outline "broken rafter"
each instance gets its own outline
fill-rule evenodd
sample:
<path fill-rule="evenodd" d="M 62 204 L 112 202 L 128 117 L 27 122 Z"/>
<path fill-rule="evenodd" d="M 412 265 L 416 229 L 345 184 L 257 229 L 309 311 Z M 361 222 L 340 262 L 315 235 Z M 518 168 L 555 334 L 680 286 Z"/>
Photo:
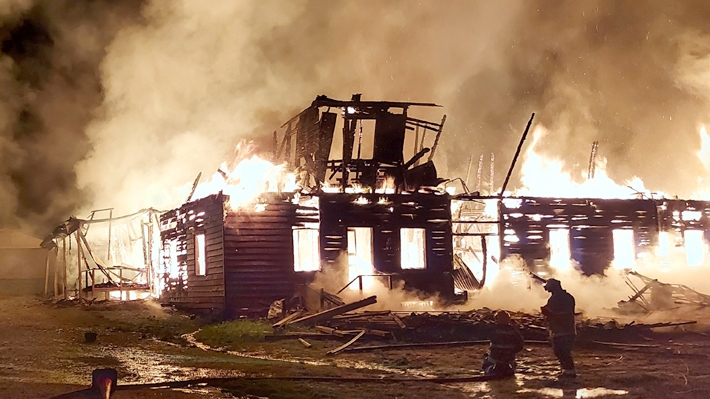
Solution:
<path fill-rule="evenodd" d="M 521 138 L 510 166 L 505 179 L 501 190 L 499 196 L 503 197 L 512 173 L 528 133 L 535 115 L 535 113 L 532 113 L 531 117 L 528 122 L 523 134 Z M 492 187 L 491 188 L 491 192 L 493 192 Z"/>
<path fill-rule="evenodd" d="M 313 325 L 330 319 L 337 315 L 343 314 L 375 303 L 377 302 L 376 296 L 371 296 L 362 300 L 343 305 L 315 314 L 303 317 L 292 322 L 291 324 L 298 325 L 298 324 Z"/>
<path fill-rule="evenodd" d="M 81 227 L 76 231 L 78 236 L 84 244 L 89 254 L 94 262 L 110 283 L 115 284 L 103 262 L 102 262 L 94 255 L 92 250 L 89 244 L 84 235 L 81 231 Z M 84 258 L 85 262 L 86 260 L 85 256 Z M 87 267 L 88 269 L 88 264 Z"/>
<path fill-rule="evenodd" d="M 437 131 L 437 133 L 435 137 L 435 140 L 432 146 L 431 151 L 428 158 L 428 161 L 432 161 L 433 158 L 436 150 L 438 146 L 441 134 L 442 134 L 444 125 L 446 120 L 446 115 L 444 115 Z"/>

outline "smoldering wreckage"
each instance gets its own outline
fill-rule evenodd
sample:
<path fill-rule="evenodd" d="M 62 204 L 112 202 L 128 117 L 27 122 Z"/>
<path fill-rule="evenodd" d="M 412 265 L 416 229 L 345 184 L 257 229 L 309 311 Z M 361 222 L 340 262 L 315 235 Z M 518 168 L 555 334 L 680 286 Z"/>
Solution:
<path fill-rule="evenodd" d="M 576 264 L 581 275 L 604 275 L 612 265 L 627 270 L 628 297 L 619 298 L 619 314 L 643 314 L 679 306 L 707 306 L 710 297 L 683 285 L 662 282 L 630 270 L 635 259 L 666 245 L 685 249 L 688 264 L 703 258 L 704 242 L 710 239 L 710 201 L 655 198 L 640 194 L 633 199 L 533 197 L 512 195 L 505 190 L 533 118 L 529 122 L 501 189 L 482 192 L 481 183 L 484 173 L 493 181 L 493 170 L 485 172 L 481 156 L 474 190 L 466 186 L 470 179 L 443 179 L 432 162 L 444 130 L 446 116 L 434 122 L 412 117 L 412 111 L 436 104 L 362 100 L 358 94 L 346 102 L 319 95 L 311 105 L 273 132 L 273 153 L 222 166 L 208 182 L 198 176 L 184 205 L 168 211 L 147 209 L 117 218 L 111 209 L 96 210 L 86 219 L 71 218 L 57 227 L 42 243 L 57 256 L 56 269 L 46 274 L 59 300 L 137 299 L 151 296 L 170 306 L 217 320 L 269 317 L 275 324 L 269 340 L 298 339 L 308 346 L 308 340 L 338 337 L 348 342 L 330 353 L 371 350 L 382 346 L 417 347 L 473 345 L 485 342 L 494 315 L 490 309 L 452 310 L 468 301 L 468 308 L 475 308 L 476 295 L 506 260 L 515 259 L 523 272 L 521 284 L 538 284 L 554 274 L 560 262 Z M 694 320 L 648 324 L 578 317 L 579 343 L 593 345 L 636 345 L 634 341 L 647 338 L 655 327 L 694 324 Z M 541 314 L 511 313 L 526 340 L 532 344 L 547 340 Z M 377 302 L 376 292 L 388 304 L 393 302 L 382 295 L 398 298 L 398 307 L 387 310 L 361 310 Z M 597 143 L 592 144 L 588 178 L 594 178 Z M 287 325 L 311 325 L 312 331 L 284 332 Z M 369 339 L 378 343 L 355 344 Z"/>

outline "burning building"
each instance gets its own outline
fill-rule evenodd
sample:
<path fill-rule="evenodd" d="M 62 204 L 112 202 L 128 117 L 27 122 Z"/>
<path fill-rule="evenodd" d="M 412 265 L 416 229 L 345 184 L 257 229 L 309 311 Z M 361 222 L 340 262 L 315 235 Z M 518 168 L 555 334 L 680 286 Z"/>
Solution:
<path fill-rule="evenodd" d="M 488 194 L 481 193 L 482 157 L 475 191 L 469 191 L 465 179 L 458 179 L 464 192 L 456 195 L 450 187 L 455 181 L 440 178 L 433 160 L 447 118 L 432 122 L 411 116 L 413 109 L 438 107 L 428 103 L 365 101 L 355 94 L 349 102 L 318 96 L 310 106 L 286 122 L 274 135 L 272 154 L 264 158 L 250 154 L 231 165 L 224 164 L 209 181 L 196 180 L 188 200 L 180 207 L 162 213 L 151 209 L 129 217 L 98 220 L 69 220 L 49 241 L 62 244 L 60 265 L 67 271 L 67 236 L 76 233 L 77 267 L 77 293 L 120 292 L 140 290 L 181 308 L 225 318 L 264 314 L 273 301 L 304 294 L 315 281 L 334 293 L 400 288 L 421 298 L 436 297 L 444 304 L 464 298 L 463 292 L 481 290 L 506 258 L 518 257 L 526 270 L 543 276 L 574 265 L 584 274 L 604 274 L 608 268 L 628 269 L 645 256 L 668 257 L 682 249 L 688 266 L 703 264 L 710 232 L 710 202 L 673 199 L 638 192 L 633 199 L 621 199 L 595 187 L 592 193 L 574 188 L 566 195 L 533 196 L 521 191 L 513 194 L 494 190 L 492 169 Z M 115 229 L 120 220 L 127 224 L 121 265 L 108 266 L 117 262 Z M 96 236 L 109 235 L 97 241 L 100 251 L 93 251 L 87 239 L 89 225 Z M 594 175 L 596 143 L 592 151 L 588 182 L 600 182 Z M 108 245 L 107 262 L 99 259 Z"/>
<path fill-rule="evenodd" d="M 343 289 L 365 290 L 377 281 L 389 287 L 400 286 L 415 292 L 438 295 L 446 300 L 453 300 L 454 292 L 451 231 L 450 195 L 436 188 L 441 181 L 431 160 L 446 120 L 436 124 L 408 116 L 408 108 L 435 105 L 414 103 L 362 101 L 357 94 L 351 101 L 339 101 L 320 96 L 309 107 L 282 126 L 282 134 L 274 137 L 274 163 L 286 163 L 296 174 L 298 192 L 265 193 L 246 203 L 234 202 L 227 187 L 221 193 L 191 202 L 161 215 L 161 234 L 164 269 L 169 270 L 165 293 L 169 301 L 190 309 L 206 309 L 232 317 L 253 311 L 262 312 L 275 300 L 291 297 L 297 288 L 313 281 L 317 272 L 326 275 Z M 338 126 L 343 131 L 338 139 L 342 146 L 339 156 L 331 154 Z M 237 177 L 222 171 L 219 176 L 226 183 Z M 405 141 L 410 144 L 411 154 L 405 159 Z M 277 181 L 271 188 L 284 189 Z"/>

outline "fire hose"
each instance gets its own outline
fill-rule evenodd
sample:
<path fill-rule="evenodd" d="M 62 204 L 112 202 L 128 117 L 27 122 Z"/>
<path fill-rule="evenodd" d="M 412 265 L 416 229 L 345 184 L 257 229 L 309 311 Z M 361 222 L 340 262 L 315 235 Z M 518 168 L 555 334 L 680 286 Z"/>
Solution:
<path fill-rule="evenodd" d="M 89 388 L 62 394 L 48 399 L 71 399 L 99 397 L 103 399 L 108 399 L 114 391 L 187 388 L 193 386 L 208 386 L 219 387 L 235 381 L 248 381 L 271 380 L 294 381 L 329 382 L 356 383 L 431 383 L 440 384 L 453 383 L 482 382 L 506 378 L 506 376 L 485 375 L 481 374 L 465 377 L 433 377 L 429 378 L 393 377 L 388 378 L 366 377 L 303 376 L 249 376 L 233 377 L 203 378 L 153 383 L 117 385 L 114 377 L 113 384 L 104 384 L 98 383 L 96 377 Z M 98 372 L 112 371 L 115 377 L 115 371 L 108 369 L 94 370 L 94 376 Z"/>

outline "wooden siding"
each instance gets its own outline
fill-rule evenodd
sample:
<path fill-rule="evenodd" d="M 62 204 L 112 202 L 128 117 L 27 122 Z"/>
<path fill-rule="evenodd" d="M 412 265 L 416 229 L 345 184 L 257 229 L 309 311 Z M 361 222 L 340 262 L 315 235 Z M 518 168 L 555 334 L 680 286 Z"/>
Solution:
<path fill-rule="evenodd" d="M 710 237 L 710 202 L 703 201 L 633 199 L 595 199 L 591 198 L 571 199 L 563 199 L 532 197 L 518 197 L 504 200 L 501 205 L 501 231 L 513 231 L 518 241 L 503 241 L 502 257 L 518 254 L 530 263 L 535 259 L 549 259 L 549 231 L 554 228 L 567 228 L 570 232 L 570 245 L 573 258 L 581 264 L 583 271 L 590 274 L 603 272 L 613 259 L 613 242 L 612 231 L 618 229 L 633 230 L 637 252 L 643 252 L 658 244 L 658 231 L 675 231 L 680 233 L 687 229 L 705 230 L 706 237 Z M 682 220 L 681 215 L 686 211 L 696 212 L 701 216 L 696 220 Z"/>
<path fill-rule="evenodd" d="M 182 273 L 188 281 L 179 280 L 168 285 L 165 295 L 169 302 L 181 308 L 202 313 L 208 313 L 221 316 L 225 308 L 224 265 L 224 231 L 223 227 L 224 207 L 224 197 L 221 193 L 185 204 L 181 207 L 161 215 L 161 239 L 163 243 L 163 263 L 170 261 L 169 247 L 171 241 L 176 241 L 178 245 L 178 259 Z M 206 274 L 202 276 L 196 274 L 196 259 L 195 236 L 199 234 L 205 234 L 205 240 Z"/>
<path fill-rule="evenodd" d="M 290 299 L 294 291 L 295 274 L 294 270 L 293 227 L 304 221 L 304 216 L 297 214 L 298 206 L 287 201 L 258 205 L 258 210 L 253 207 L 245 207 L 227 212 L 224 225 L 224 245 L 226 300 L 226 316 L 232 318 L 244 315 L 265 315 L 273 301 L 281 299 Z"/>

